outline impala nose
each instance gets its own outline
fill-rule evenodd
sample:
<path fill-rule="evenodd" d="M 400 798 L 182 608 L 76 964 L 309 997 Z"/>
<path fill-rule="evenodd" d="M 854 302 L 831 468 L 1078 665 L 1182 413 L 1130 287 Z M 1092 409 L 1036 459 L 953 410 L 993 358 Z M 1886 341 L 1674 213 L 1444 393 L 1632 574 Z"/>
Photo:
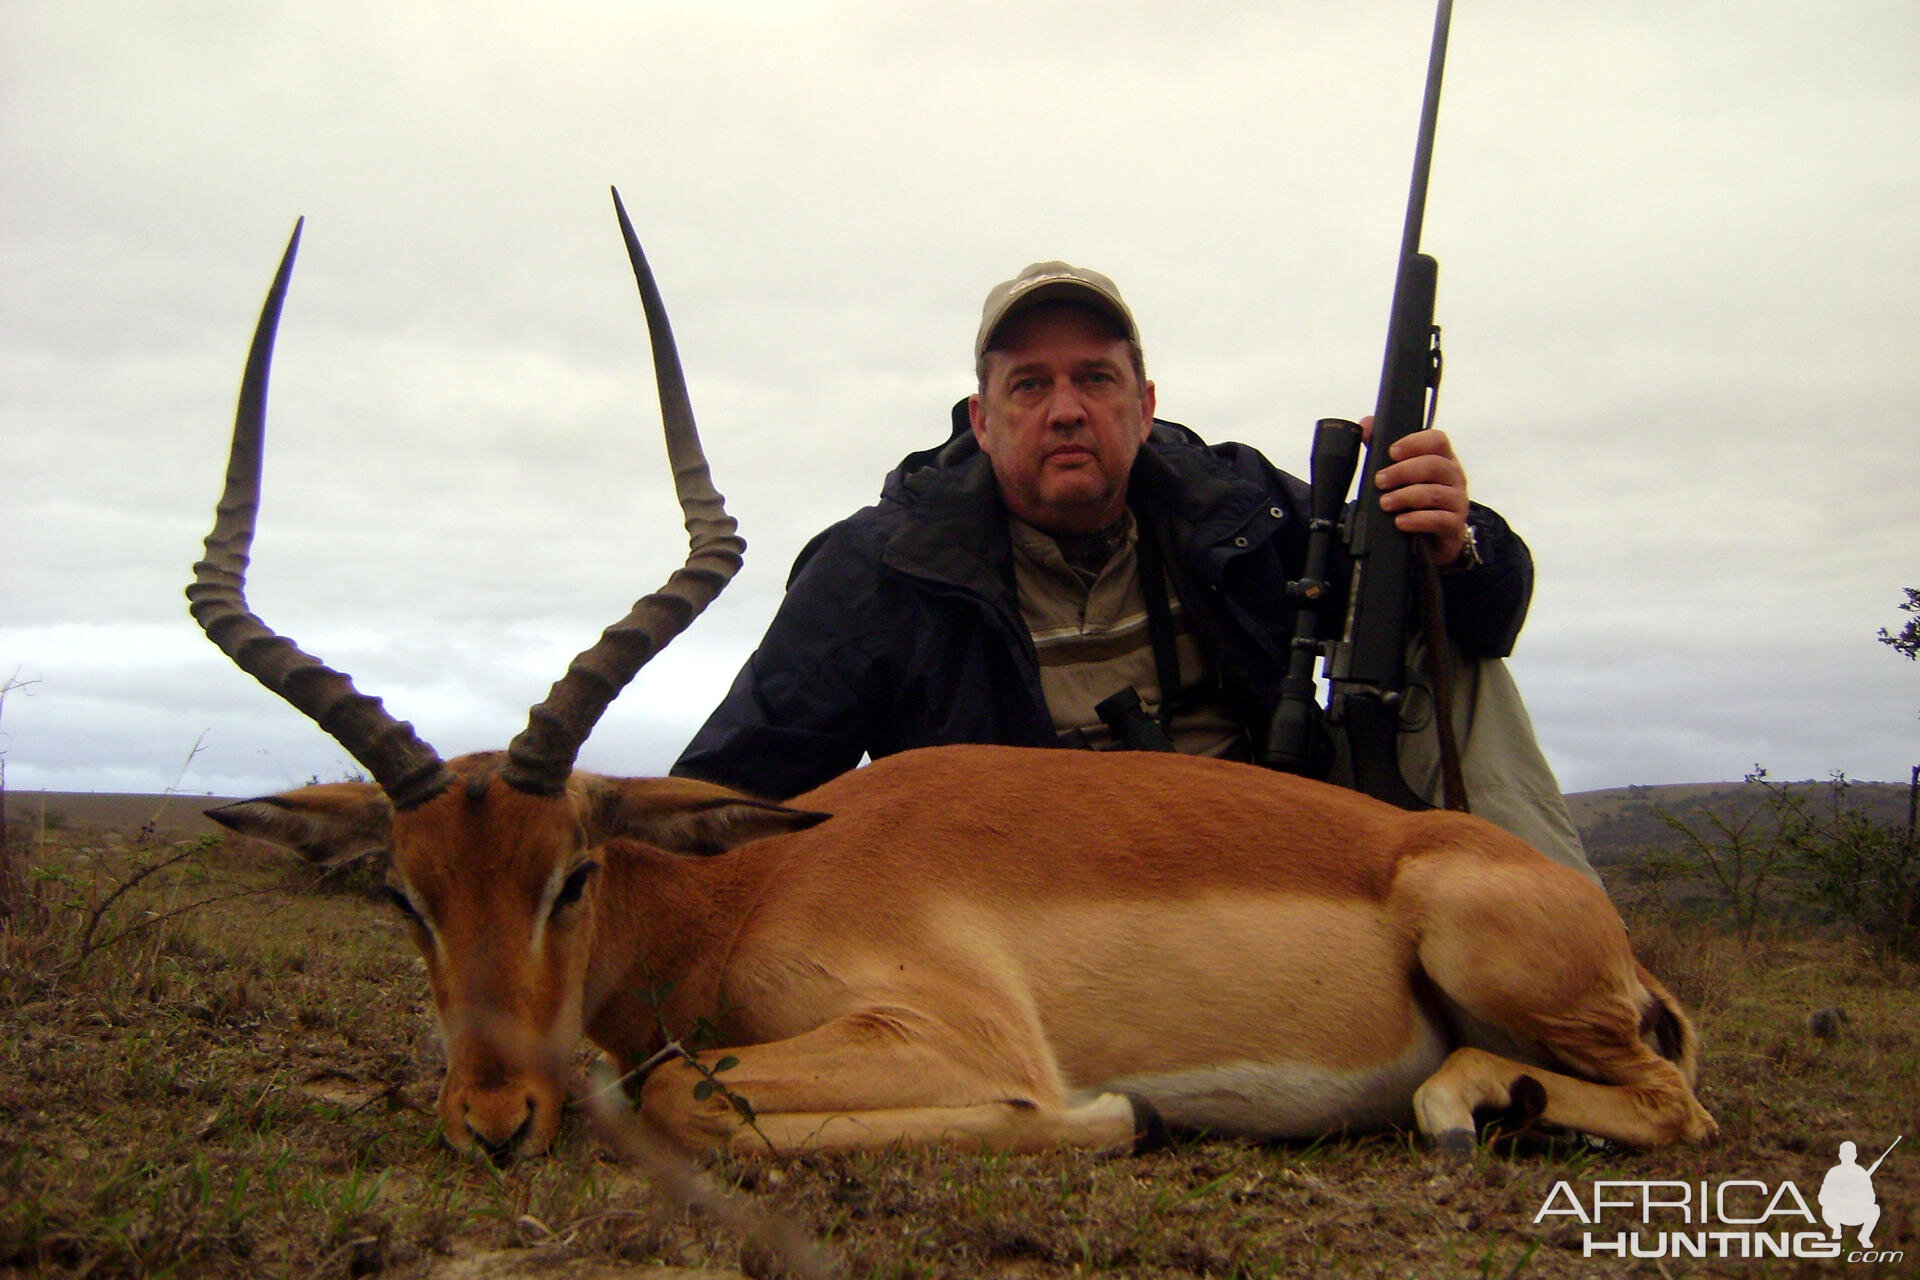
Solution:
<path fill-rule="evenodd" d="M 517 1109 L 510 1105 L 490 1107 L 485 1115 L 470 1107 L 466 1119 L 466 1128 L 476 1147 L 496 1166 L 504 1166 L 520 1153 L 522 1144 L 534 1127 L 537 1103 L 531 1095 L 521 1099 Z"/>

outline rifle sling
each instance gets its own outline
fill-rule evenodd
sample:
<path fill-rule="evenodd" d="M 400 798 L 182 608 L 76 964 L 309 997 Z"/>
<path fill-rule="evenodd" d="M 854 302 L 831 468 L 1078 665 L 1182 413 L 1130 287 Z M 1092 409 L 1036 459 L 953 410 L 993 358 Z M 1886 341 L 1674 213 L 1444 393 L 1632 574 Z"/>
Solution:
<path fill-rule="evenodd" d="M 1419 553 L 1416 575 L 1419 587 L 1426 673 L 1433 698 L 1441 768 L 1444 808 L 1465 813 L 1469 808 L 1459 746 L 1452 715 L 1453 701 L 1449 665 L 1446 660 L 1450 641 L 1446 633 L 1440 571 L 1427 555 Z"/>
<path fill-rule="evenodd" d="M 1157 718 L 1163 731 L 1171 738 L 1175 705 L 1181 697 L 1183 690 L 1166 574 L 1153 530 L 1141 526 L 1136 540 L 1139 574 L 1147 614 L 1149 635 L 1161 694 Z"/>

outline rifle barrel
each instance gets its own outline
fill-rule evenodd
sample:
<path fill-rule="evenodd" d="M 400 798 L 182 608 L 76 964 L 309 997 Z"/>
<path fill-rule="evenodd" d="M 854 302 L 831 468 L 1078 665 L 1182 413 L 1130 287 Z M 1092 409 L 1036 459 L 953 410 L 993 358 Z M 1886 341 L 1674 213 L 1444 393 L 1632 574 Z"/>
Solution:
<path fill-rule="evenodd" d="M 1439 0 L 1432 39 L 1413 168 L 1400 252 L 1402 261 L 1419 250 L 1437 120 L 1442 78 L 1453 0 Z"/>

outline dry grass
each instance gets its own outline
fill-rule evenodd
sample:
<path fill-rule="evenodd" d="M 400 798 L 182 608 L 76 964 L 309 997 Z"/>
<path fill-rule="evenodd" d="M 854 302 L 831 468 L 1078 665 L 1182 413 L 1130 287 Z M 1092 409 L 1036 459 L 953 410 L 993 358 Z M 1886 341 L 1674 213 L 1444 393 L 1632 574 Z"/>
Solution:
<path fill-rule="evenodd" d="M 347 890 L 317 891 L 286 863 L 222 843 L 141 848 L 73 823 L 34 851 L 35 900 L 0 937 L 0 1276 L 393 1276 L 661 1276 L 660 1266 L 740 1268 L 741 1242 L 716 1216 L 689 1212 L 572 1119 L 553 1156 L 497 1171 L 443 1150 L 431 1107 L 440 1067 L 419 963 L 387 910 Z M 1306 1146 L 1192 1140 L 1144 1157 L 968 1157 L 921 1151 L 717 1165 L 720 1182 L 821 1243 L 852 1277 L 1286 1276 L 1381 1277 L 1788 1276 L 1818 1264 L 1770 1261 L 1640 1263 L 1583 1258 L 1578 1224 L 1533 1221 L 1555 1181 L 1794 1179 L 1810 1200 L 1842 1139 L 1872 1155 L 1898 1132 L 1908 1138 L 1875 1178 L 1884 1212 L 1876 1243 L 1920 1258 L 1920 1002 L 1913 970 L 1877 962 L 1842 940 L 1771 938 L 1746 951 L 1724 938 L 1649 919 L 1634 934 L 1645 959 L 1696 1009 L 1710 1049 L 1703 1097 L 1724 1131 L 1708 1148 L 1637 1155 L 1563 1142 L 1448 1162 L 1393 1134 Z M 177 851 L 189 853 L 113 899 L 81 955 L 85 923 L 118 886 Z M 1810 1036 L 1805 1015 L 1836 1006 L 1848 1012 L 1837 1038 Z M 1912 1274 L 1909 1262 L 1841 1266 L 1846 1275 Z"/>

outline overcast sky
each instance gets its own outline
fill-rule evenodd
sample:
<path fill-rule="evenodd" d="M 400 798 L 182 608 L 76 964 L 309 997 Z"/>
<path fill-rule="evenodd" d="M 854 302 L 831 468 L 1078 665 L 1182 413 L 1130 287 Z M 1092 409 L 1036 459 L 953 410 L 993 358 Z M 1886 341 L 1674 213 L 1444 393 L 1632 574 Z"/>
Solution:
<path fill-rule="evenodd" d="M 0 716 L 11 787 L 254 794 L 351 769 L 339 747 L 224 659 L 189 620 L 181 596 L 217 495 L 245 344 L 295 216 L 308 218 L 274 369 L 265 500 L 249 596 L 266 621 L 354 677 L 446 753 L 503 745 L 569 659 L 685 554 L 661 448 L 641 316 L 606 192 L 620 186 L 671 310 L 715 475 L 751 546 L 737 582 L 609 711 L 581 764 L 623 774 L 664 772 L 760 637 L 802 542 L 876 496 L 885 469 L 944 435 L 985 290 L 1032 260 L 1059 256 L 1113 275 L 1139 315 L 1161 414 L 1302 469 L 1312 420 L 1371 411 L 1432 16 L 1427 0 L 1134 3 L 101 3 L 13 0 L 0 7 L 0 675 L 22 679 Z M 1459 0 L 1423 244 L 1439 259 L 1448 374 L 1440 409 L 1480 499 L 1502 511 L 1532 544 L 1540 580 L 1514 667 L 1565 788 L 1736 778 L 1758 761 L 1780 777 L 1903 778 L 1920 755 L 1920 670 L 1874 640 L 1920 575 L 1920 7 L 1907 0 L 1629 0 L 1605 5 Z"/>

